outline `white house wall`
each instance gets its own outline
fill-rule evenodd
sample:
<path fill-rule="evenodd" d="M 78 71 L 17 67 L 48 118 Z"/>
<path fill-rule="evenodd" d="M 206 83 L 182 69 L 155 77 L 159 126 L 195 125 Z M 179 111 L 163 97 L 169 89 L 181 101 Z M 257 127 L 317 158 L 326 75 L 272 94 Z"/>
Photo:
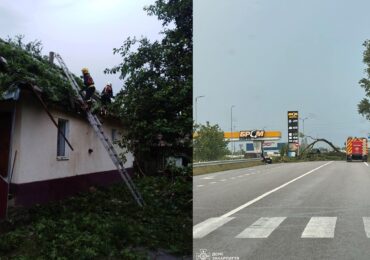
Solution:
<path fill-rule="evenodd" d="M 109 156 L 87 120 L 58 111 L 51 111 L 56 122 L 59 118 L 64 119 L 69 121 L 69 132 L 68 139 L 75 151 L 68 150 L 69 156 L 69 160 L 57 160 L 57 129 L 41 106 L 36 102 L 34 97 L 26 98 L 22 99 L 20 112 L 21 116 L 16 125 L 17 139 L 14 146 L 18 148 L 17 168 L 13 176 L 12 183 L 24 183 L 54 179 L 92 173 L 114 170 L 116 169 Z M 111 130 L 117 126 L 103 124 L 103 127 L 106 134 L 111 138 Z M 133 159 L 132 154 L 126 154 L 127 160 L 124 167 L 132 167 Z M 94 151 L 90 154 L 87 152 L 90 148 Z"/>

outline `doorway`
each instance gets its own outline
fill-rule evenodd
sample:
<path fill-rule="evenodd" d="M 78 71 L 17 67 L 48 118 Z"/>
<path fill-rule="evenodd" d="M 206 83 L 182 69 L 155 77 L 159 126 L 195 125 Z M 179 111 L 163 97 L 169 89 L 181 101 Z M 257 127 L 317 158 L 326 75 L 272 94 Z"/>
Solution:
<path fill-rule="evenodd" d="M 9 185 L 8 180 L 9 158 L 10 152 L 12 124 L 12 112 L 6 112 L 0 111 L 0 219 L 4 219 L 6 216 L 8 201 Z"/>

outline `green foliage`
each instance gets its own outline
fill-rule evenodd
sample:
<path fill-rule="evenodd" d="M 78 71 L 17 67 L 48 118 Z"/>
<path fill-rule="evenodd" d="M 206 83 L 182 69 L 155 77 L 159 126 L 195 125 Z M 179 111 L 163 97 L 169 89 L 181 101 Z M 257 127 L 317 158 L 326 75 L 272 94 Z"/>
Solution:
<path fill-rule="evenodd" d="M 114 68 L 106 69 L 105 73 L 119 73 L 121 79 L 125 79 L 123 90 L 115 97 L 115 103 L 112 108 L 130 127 L 123 137 L 121 145 L 134 153 L 137 160 L 143 162 L 149 158 L 151 153 L 160 147 L 165 147 L 166 156 L 175 155 L 179 153 L 185 154 L 190 158 L 192 153 L 191 144 L 192 116 L 192 0 L 157 0 L 155 4 L 145 9 L 149 15 L 156 15 L 163 23 L 164 29 L 163 33 L 164 37 L 161 41 L 150 42 L 147 38 L 128 38 L 120 48 L 114 49 L 114 53 L 122 56 L 122 62 Z"/>
<path fill-rule="evenodd" d="M 149 177 L 138 180 L 136 184 L 140 190 L 147 205 L 144 209 L 138 208 L 123 183 L 109 188 L 94 189 L 87 193 L 45 206 L 37 206 L 27 210 L 19 210 L 12 213 L 9 222 L 0 226 L 0 230 L 8 230 L 4 233 L 0 233 L 0 256 L 5 257 L 22 259 L 25 254 L 31 259 L 135 259 L 147 259 L 147 254 L 163 247 L 170 254 L 185 255 L 191 255 L 192 249 L 192 186 L 188 179 L 191 171 L 188 167 L 172 174 L 172 178 L 162 177 Z"/>
<path fill-rule="evenodd" d="M 288 152 L 288 146 L 287 144 L 283 144 L 280 149 L 279 154 L 280 152 L 280 157 L 282 157 L 287 156 Z"/>
<path fill-rule="evenodd" d="M 0 89 L 3 91 L 8 88 L 14 83 L 21 82 L 28 82 L 36 85 L 43 90 L 43 98 L 50 104 L 59 104 L 66 108 L 71 108 L 71 99 L 75 94 L 69 83 L 63 74 L 62 70 L 54 64 L 50 64 L 47 57 L 42 57 L 41 54 L 42 46 L 41 42 L 36 40 L 26 44 L 23 43 L 24 36 L 20 35 L 6 41 L 0 39 L 0 56 L 4 57 L 7 61 L 8 65 L 5 71 L 0 71 Z M 75 77 L 76 81 L 82 86 L 82 82 L 79 78 Z"/>
<path fill-rule="evenodd" d="M 366 67 L 365 71 L 366 73 L 366 78 L 361 79 L 359 82 L 360 86 L 365 90 L 365 98 L 362 99 L 358 105 L 358 112 L 363 116 L 370 120 L 370 104 L 369 100 L 370 96 L 370 41 L 366 40 L 363 44 L 365 48 L 365 50 L 363 54 L 363 62 L 365 63 Z"/>
<path fill-rule="evenodd" d="M 227 146 L 228 142 L 224 140 L 224 134 L 217 124 L 212 126 L 207 121 L 206 125 L 202 125 L 196 126 L 195 130 L 198 135 L 193 141 L 193 159 L 196 161 L 209 161 L 222 159 L 228 152 Z"/>

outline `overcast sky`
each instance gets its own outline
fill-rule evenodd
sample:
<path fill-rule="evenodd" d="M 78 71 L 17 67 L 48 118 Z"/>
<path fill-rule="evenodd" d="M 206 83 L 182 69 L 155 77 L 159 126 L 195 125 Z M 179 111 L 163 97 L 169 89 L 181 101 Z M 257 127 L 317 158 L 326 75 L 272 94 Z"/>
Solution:
<path fill-rule="evenodd" d="M 357 113 L 357 105 L 364 96 L 364 92 L 357 82 L 364 76 L 364 66 L 362 62 L 363 42 L 370 37 L 370 2 L 365 0 L 348 1 L 330 0 L 284 0 L 278 1 L 238 0 L 203 0 L 194 2 L 194 96 L 206 95 L 198 100 L 198 123 L 217 123 L 225 131 L 230 131 L 230 111 L 233 104 L 233 124 L 238 131 L 262 128 L 282 131 L 283 141 L 287 141 L 287 110 L 298 110 L 302 118 L 310 117 L 305 122 L 305 134 L 327 139 L 342 147 L 347 136 L 366 136 L 370 131 L 370 123 Z"/>
<path fill-rule="evenodd" d="M 122 81 L 118 79 L 118 75 L 107 75 L 103 74 L 104 69 L 118 65 L 122 60 L 120 56 L 113 54 L 113 48 L 119 48 L 128 36 L 146 36 L 150 39 L 155 40 L 161 38 L 162 25 L 155 16 L 148 16 L 142 7 L 152 5 L 155 0 L 81 0 L 77 1 L 71 0 L 36 0 L 32 1 L 22 0 L 1 0 L 0 5 L 0 37 L 4 39 L 20 34 L 25 35 L 25 42 L 40 40 L 43 44 L 43 54 L 47 56 L 50 50 L 60 54 L 71 71 L 77 75 L 81 75 L 81 68 L 88 67 L 95 82 L 97 90 L 101 91 L 107 81 L 112 82 L 115 94 L 122 86 Z"/>

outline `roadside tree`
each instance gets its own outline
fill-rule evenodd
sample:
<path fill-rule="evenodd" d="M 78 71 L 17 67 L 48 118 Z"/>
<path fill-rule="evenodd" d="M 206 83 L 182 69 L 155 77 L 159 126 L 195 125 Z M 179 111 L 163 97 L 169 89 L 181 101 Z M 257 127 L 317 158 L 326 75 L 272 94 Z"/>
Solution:
<path fill-rule="evenodd" d="M 364 45 L 365 49 L 363 53 L 363 62 L 364 62 L 366 66 L 365 70 L 366 74 L 366 77 L 361 79 L 359 82 L 360 86 L 365 90 L 365 98 L 362 99 L 358 105 L 358 112 L 363 116 L 370 120 L 370 104 L 369 100 L 370 96 L 370 40 L 366 40 L 363 44 Z"/>
<path fill-rule="evenodd" d="M 224 134 L 217 124 L 215 125 L 210 125 L 208 121 L 205 125 L 200 125 L 196 126 L 197 137 L 193 141 L 193 159 L 196 161 L 209 161 L 222 159 L 226 155 L 229 153 L 227 148 L 228 142 L 224 140 Z"/>
<path fill-rule="evenodd" d="M 145 37 L 138 39 L 129 37 L 120 48 L 114 49 L 114 53 L 122 56 L 122 63 L 110 69 L 106 69 L 105 73 L 118 73 L 124 81 L 123 89 L 117 95 L 112 109 L 129 127 L 122 140 L 121 145 L 134 153 L 136 161 L 144 172 L 163 170 L 165 159 L 174 156 L 180 156 L 191 162 L 192 150 L 191 144 L 192 122 L 192 58 L 193 54 L 192 29 L 192 0 L 157 0 L 154 5 L 144 8 L 148 14 L 157 16 L 163 25 L 163 39 L 152 42 Z"/>

